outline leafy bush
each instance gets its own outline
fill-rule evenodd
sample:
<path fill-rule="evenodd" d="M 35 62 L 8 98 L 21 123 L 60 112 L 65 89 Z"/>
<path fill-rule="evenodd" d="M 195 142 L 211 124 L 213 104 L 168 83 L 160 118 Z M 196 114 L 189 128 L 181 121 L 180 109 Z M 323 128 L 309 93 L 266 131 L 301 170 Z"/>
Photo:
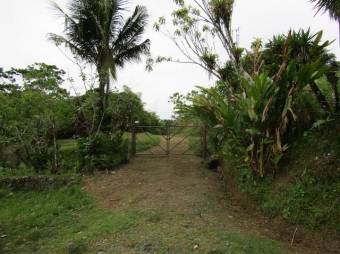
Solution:
<path fill-rule="evenodd" d="M 0 70 L 0 166 L 7 170 L 1 170 L 1 174 L 13 174 L 12 169 L 25 168 L 31 173 L 32 168 L 36 174 L 72 173 L 77 169 L 89 165 L 91 172 L 97 165 L 99 169 L 113 167 L 126 160 L 127 141 L 122 140 L 121 134 L 106 135 L 111 144 L 100 138 L 101 134 L 93 139 L 98 129 L 106 133 L 127 131 L 131 126 L 132 122 L 138 121 L 143 125 L 158 125 L 159 120 L 157 115 L 146 111 L 140 95 L 133 92 L 125 86 L 123 91 L 113 91 L 108 94 L 108 107 L 102 117 L 100 113 L 100 100 L 98 92 L 91 83 L 91 88 L 84 95 L 71 97 L 61 86 L 65 72 L 53 66 L 40 63 L 31 65 L 24 69 L 12 69 L 8 71 Z M 74 158 L 78 157 L 78 147 L 72 147 L 60 150 L 60 145 L 57 139 L 67 139 L 79 137 L 88 137 L 78 142 L 82 145 L 81 161 Z M 84 82 L 89 79 L 84 75 Z M 22 174 L 24 169 L 17 173 Z"/>
<path fill-rule="evenodd" d="M 224 149 L 228 153 L 237 154 L 242 162 L 246 162 L 248 167 L 252 169 L 254 173 L 262 177 L 271 174 L 276 174 L 279 170 L 278 166 L 289 146 L 289 137 L 296 132 L 302 132 L 312 124 L 316 116 L 330 115 L 332 110 L 325 93 L 319 88 L 318 83 L 323 83 L 325 87 L 330 88 L 329 82 L 324 77 L 330 70 L 329 61 L 334 60 L 334 56 L 328 54 L 327 48 L 331 42 L 321 43 L 322 31 L 313 35 L 308 31 L 300 31 L 298 32 L 291 32 L 286 36 L 276 37 L 265 46 L 253 46 L 252 51 L 242 59 L 246 66 L 248 75 L 233 71 L 237 77 L 237 87 L 231 90 L 230 83 L 220 80 L 215 87 L 209 88 L 200 87 L 198 92 L 190 94 L 184 99 L 179 96 L 172 98 L 176 104 L 177 113 L 193 118 L 199 119 L 204 123 L 214 128 L 215 137 L 213 142 L 217 151 L 221 153 Z M 253 69 L 256 61 L 263 62 L 260 69 Z M 309 102 L 312 95 L 316 98 Z M 331 89 L 327 89 L 328 93 L 331 94 Z M 315 113 L 316 110 L 325 114 Z M 303 43 L 302 48 L 297 46 Z"/>
<path fill-rule="evenodd" d="M 280 216 L 290 223 L 298 224 L 302 224 L 310 228 L 326 228 L 335 230 L 340 232 L 340 212 L 340 204 L 339 200 L 340 192 L 340 136 L 337 132 L 337 124 L 333 122 L 317 131 L 310 132 L 305 136 L 295 141 L 288 153 L 286 159 L 280 163 L 286 170 L 274 179 L 269 177 L 262 179 L 253 175 L 251 169 L 244 164 L 240 164 L 238 159 L 232 154 L 226 154 L 227 174 L 232 174 L 236 180 L 241 191 L 246 193 L 259 203 L 262 210 L 269 216 Z"/>
<path fill-rule="evenodd" d="M 106 134 L 108 133 L 99 133 L 93 137 L 83 138 L 78 140 L 80 160 L 80 165 L 79 171 L 91 173 L 95 170 L 108 170 L 113 169 L 120 164 L 127 162 L 128 158 L 128 145 L 127 140 L 124 139 L 122 133 Z"/>

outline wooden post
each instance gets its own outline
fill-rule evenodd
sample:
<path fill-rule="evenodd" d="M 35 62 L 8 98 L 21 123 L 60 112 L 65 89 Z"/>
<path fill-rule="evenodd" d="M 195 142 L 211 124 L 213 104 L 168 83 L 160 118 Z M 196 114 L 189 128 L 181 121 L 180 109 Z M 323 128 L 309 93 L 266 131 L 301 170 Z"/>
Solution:
<path fill-rule="evenodd" d="M 132 125 L 131 134 L 131 155 L 133 158 L 136 154 L 136 129 L 134 124 Z"/>
<path fill-rule="evenodd" d="M 166 138 L 167 136 L 166 141 L 166 155 L 169 155 L 170 153 L 170 143 L 171 139 L 170 134 L 171 136 L 170 130 L 170 126 L 168 122 L 166 125 Z"/>
<path fill-rule="evenodd" d="M 205 161 L 207 159 L 207 155 L 208 151 L 206 150 L 208 150 L 207 145 L 207 136 L 208 132 L 207 134 L 208 129 L 206 125 L 204 126 L 203 127 L 202 133 L 203 131 L 202 135 L 203 133 L 202 142 L 202 156 Z"/>

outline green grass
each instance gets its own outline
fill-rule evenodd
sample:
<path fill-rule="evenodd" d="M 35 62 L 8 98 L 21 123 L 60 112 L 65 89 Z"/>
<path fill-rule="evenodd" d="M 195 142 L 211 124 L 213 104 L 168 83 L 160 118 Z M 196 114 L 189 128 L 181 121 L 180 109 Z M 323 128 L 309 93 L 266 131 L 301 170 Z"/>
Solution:
<path fill-rule="evenodd" d="M 63 140 L 58 140 L 58 144 L 60 145 L 60 151 L 71 151 L 69 150 L 73 151 L 78 149 L 78 145 L 77 140 L 73 139 L 61 139 Z"/>
<path fill-rule="evenodd" d="M 76 172 L 78 165 L 79 162 L 77 158 L 78 145 L 77 140 L 71 139 L 66 139 L 62 140 L 59 140 L 58 142 L 60 146 L 60 150 L 63 159 L 62 166 L 63 171 L 70 172 Z M 137 152 L 141 152 L 146 150 L 160 143 L 160 137 L 157 135 L 149 134 L 149 137 L 146 133 L 142 133 L 137 135 L 137 142 L 136 146 Z M 124 139 L 130 139 L 130 133 L 125 133 L 124 135 Z M 116 166 L 118 165 L 114 165 L 112 166 Z"/>
<path fill-rule="evenodd" d="M 72 185 L 56 190 L 46 190 L 42 192 L 10 192 L 6 190 L 0 190 L 0 253 L 71 253 L 75 254 L 82 253 L 96 253 L 101 249 L 114 251 L 109 253 L 125 253 L 116 251 L 124 246 L 128 249 L 143 252 L 147 245 L 151 244 L 157 253 L 168 253 L 171 249 L 175 253 L 204 253 L 217 254 L 222 253 L 245 254 L 281 254 L 281 248 L 277 242 L 264 238 L 223 231 L 217 227 L 202 228 L 193 226 L 189 229 L 185 229 L 180 225 L 168 225 L 163 220 L 164 215 L 157 211 L 144 211 L 114 212 L 101 209 L 96 207 L 92 199 L 83 191 L 79 185 Z M 195 251 L 192 245 L 199 243 L 199 248 Z M 170 221 L 179 219 L 175 217 Z"/>
<path fill-rule="evenodd" d="M 296 141 L 291 148 L 284 166 L 288 172 L 289 182 L 286 186 L 282 186 L 276 183 L 276 191 L 271 194 L 271 199 L 276 199 L 279 201 L 277 205 L 282 216 L 289 221 L 299 224 L 303 224 L 312 228 L 324 228 L 333 229 L 340 232 L 340 136 L 334 125 L 320 131 L 316 131 Z"/>
<path fill-rule="evenodd" d="M 61 170 L 58 174 L 66 175 L 73 174 L 77 173 L 77 169 L 79 168 L 78 151 L 78 143 L 76 139 L 63 139 L 57 141 L 60 147 L 61 159 L 62 157 L 61 166 Z M 136 146 L 137 152 L 141 152 L 147 150 L 156 145 L 160 144 L 160 136 L 151 134 L 141 133 L 137 135 L 137 142 Z M 17 177 L 24 176 L 28 176 L 39 175 L 33 169 L 26 166 L 23 164 L 18 168 L 13 169 L 5 168 L 0 168 L 0 177 L 11 177 L 15 176 Z M 130 133 L 125 133 L 124 136 L 125 140 L 130 138 Z M 50 171 L 46 170 L 43 174 L 46 175 L 50 175 Z"/>
<path fill-rule="evenodd" d="M 235 233 L 237 232 L 227 229 L 221 229 L 221 227 L 210 224 L 201 225 L 201 224 L 193 224 L 183 228 L 183 218 L 177 214 L 172 214 L 165 211 L 146 211 L 140 213 L 144 216 L 137 225 L 121 234 L 115 241 L 115 244 L 104 245 L 103 248 L 108 253 L 158 253 L 162 254 L 171 253 L 184 253 L 188 254 L 192 253 L 207 254 L 224 254 L 228 253 L 237 254 L 278 254 L 285 253 L 283 248 L 279 242 L 264 237 L 260 237 L 250 234 Z M 195 221 L 195 215 L 191 218 Z M 197 248 L 193 247 L 197 244 Z"/>
<path fill-rule="evenodd" d="M 160 140 L 160 136 L 148 133 L 149 134 L 143 133 L 138 133 L 137 136 L 136 144 L 136 148 L 138 152 L 144 151 L 154 146 L 159 144 Z M 76 151 L 78 148 L 77 140 L 71 139 L 62 139 L 64 140 L 59 140 L 58 142 L 60 146 L 60 151 L 63 152 L 69 152 Z M 130 133 L 125 133 L 124 136 L 125 139 L 130 139 Z"/>
<path fill-rule="evenodd" d="M 220 244 L 217 244 L 218 247 L 216 249 L 209 252 L 211 254 L 222 254 L 226 253 L 241 254 L 278 254 L 282 253 L 281 248 L 277 242 L 266 238 L 254 237 L 254 236 L 231 233 L 220 232 L 218 235 Z"/>
<path fill-rule="evenodd" d="M 78 146 L 77 140 L 73 139 L 65 139 L 61 140 L 57 140 L 60 147 L 60 151 L 62 158 L 62 170 L 58 173 L 65 175 L 72 174 L 76 173 L 76 169 L 78 164 L 78 156 L 77 152 Z M 33 168 L 29 167 L 22 162 L 19 167 L 11 169 L 9 168 L 0 168 L 0 177 L 14 177 L 29 176 L 40 175 L 41 173 L 37 173 Z M 45 175 L 50 175 L 50 170 L 45 170 L 43 173 Z"/>
<path fill-rule="evenodd" d="M 138 133 L 136 139 L 136 148 L 137 152 L 141 152 L 149 149 L 159 144 L 160 142 L 160 137 L 159 135 L 155 135 L 148 133 L 149 134 L 143 133 Z"/>
<path fill-rule="evenodd" d="M 22 164 L 21 166 L 15 169 L 5 168 L 0 167 L 0 178 L 3 177 L 12 177 L 29 176 L 36 175 L 36 172 L 31 168 L 29 168 Z"/>
<path fill-rule="evenodd" d="M 188 138 L 189 148 L 190 146 L 190 151 L 192 151 L 195 155 L 200 156 L 202 156 L 202 142 L 201 137 L 197 136 L 192 136 Z"/>
<path fill-rule="evenodd" d="M 76 139 L 64 139 L 62 140 L 58 140 L 58 143 L 60 147 L 60 151 L 62 159 L 62 165 L 61 167 L 64 172 L 75 173 L 77 172 L 79 162 L 78 157 L 78 143 Z"/>
<path fill-rule="evenodd" d="M 5 190 L 0 190 L 0 253 L 82 253 L 93 250 L 96 241 L 108 235 L 112 236 L 122 232 L 135 224 L 139 217 L 138 213 L 111 213 L 105 210 L 95 207 L 93 200 L 83 191 L 79 185 L 73 185 L 57 190 L 47 190 L 43 192 L 26 192 L 28 193 L 17 192 L 13 193 Z"/>
<path fill-rule="evenodd" d="M 237 159 L 233 161 L 232 155 L 226 160 L 229 164 L 227 172 L 232 173 L 237 180 L 241 190 L 247 193 L 256 200 L 267 215 L 272 217 L 279 216 L 283 218 L 290 223 L 303 225 L 311 229 L 329 229 L 340 232 L 340 137 L 333 125 L 330 129 L 327 128 L 321 131 L 315 131 L 297 140 L 290 146 L 289 151 L 280 167 L 282 173 L 274 178 L 268 177 L 264 180 L 256 179 L 252 174 L 250 169 L 244 168 L 237 168 Z"/>

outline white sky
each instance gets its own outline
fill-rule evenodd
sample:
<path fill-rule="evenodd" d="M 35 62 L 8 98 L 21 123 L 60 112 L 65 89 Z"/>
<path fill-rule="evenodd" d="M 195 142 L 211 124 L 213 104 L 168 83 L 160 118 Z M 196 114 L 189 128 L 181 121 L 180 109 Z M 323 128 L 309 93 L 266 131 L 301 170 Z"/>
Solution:
<path fill-rule="evenodd" d="M 64 20 L 58 19 L 51 7 L 48 0 L 0 0 L 0 67 L 7 69 L 11 67 L 24 67 L 35 62 L 44 62 L 50 64 L 54 64 L 63 69 L 71 76 L 77 79 L 78 74 L 77 69 L 54 45 L 47 41 L 46 36 L 49 32 L 61 34 Z M 340 54 L 338 36 L 338 23 L 330 20 L 327 14 L 314 16 L 315 11 L 308 0 L 236 0 L 236 7 L 234 17 L 234 27 L 240 29 L 240 45 L 248 48 L 253 39 L 258 37 L 267 40 L 275 34 L 285 33 L 291 28 L 295 29 L 311 27 L 312 31 L 324 30 L 324 38 L 331 40 L 337 39 L 332 46 L 332 50 L 339 58 Z M 197 85 L 210 85 L 214 81 L 209 80 L 206 72 L 195 66 L 166 63 L 155 66 L 154 71 L 150 73 L 144 71 L 145 65 L 141 64 L 127 65 L 125 69 L 119 72 L 116 85 L 119 89 L 124 85 L 131 87 L 133 91 L 142 93 L 142 98 L 148 109 L 154 111 L 163 118 L 170 118 L 173 106 L 168 102 L 170 96 L 175 92 L 186 93 L 190 91 Z M 152 52 L 154 56 L 162 55 L 181 56 L 171 42 L 160 34 L 153 32 L 152 25 L 159 16 L 168 16 L 173 9 L 172 0 L 130 0 L 132 6 L 139 4 L 147 6 L 150 16 L 150 23 L 146 36 L 152 40 Z M 68 0 L 57 0 L 56 2 L 62 5 Z"/>

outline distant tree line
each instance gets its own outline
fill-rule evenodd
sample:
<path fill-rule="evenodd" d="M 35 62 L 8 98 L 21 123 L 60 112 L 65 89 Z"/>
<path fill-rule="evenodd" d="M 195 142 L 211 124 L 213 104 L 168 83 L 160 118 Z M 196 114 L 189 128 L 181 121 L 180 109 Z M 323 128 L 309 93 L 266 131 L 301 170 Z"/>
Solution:
<path fill-rule="evenodd" d="M 24 68 L 13 68 L 9 70 L 0 69 L 0 166 L 14 168 L 19 167 L 21 163 L 40 171 L 51 169 L 53 173 L 60 170 L 60 156 L 58 139 L 87 138 L 97 132 L 96 128 L 98 119 L 96 115 L 100 107 L 100 98 L 98 89 L 87 90 L 85 94 L 73 97 L 66 89 L 62 88 L 65 72 L 56 66 L 43 63 L 37 63 Z M 100 132 L 121 136 L 128 131 L 132 123 L 137 121 L 144 125 L 158 125 L 159 119 L 156 114 L 146 111 L 140 96 L 131 91 L 128 87 L 124 87 L 122 91 L 110 91 L 108 95 L 108 101 Z"/>

